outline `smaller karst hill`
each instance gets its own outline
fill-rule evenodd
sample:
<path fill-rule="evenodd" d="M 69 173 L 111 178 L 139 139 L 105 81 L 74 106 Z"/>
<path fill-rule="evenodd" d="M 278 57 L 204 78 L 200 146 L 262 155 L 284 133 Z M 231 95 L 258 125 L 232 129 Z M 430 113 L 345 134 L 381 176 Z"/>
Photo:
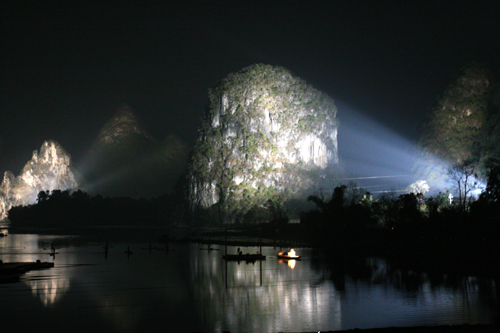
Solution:
<path fill-rule="evenodd" d="M 100 131 L 82 167 L 88 186 L 84 189 L 91 193 L 112 196 L 149 197 L 157 196 L 171 191 L 181 175 L 185 172 L 189 148 L 181 139 L 173 135 L 169 135 L 162 141 L 155 140 L 148 132 L 141 121 L 136 115 L 130 106 L 123 104 L 116 112 Z"/>
<path fill-rule="evenodd" d="M 6 171 L 0 186 L 0 220 L 6 217 L 9 209 L 14 206 L 21 206 L 30 205 L 36 203 L 37 196 L 40 191 L 69 190 L 77 189 L 83 180 L 81 176 L 75 169 L 72 164 L 70 156 L 57 141 L 49 140 L 43 143 L 39 151 L 35 150 L 32 155 L 32 159 L 25 164 L 20 174 L 16 177 L 11 171 Z"/>

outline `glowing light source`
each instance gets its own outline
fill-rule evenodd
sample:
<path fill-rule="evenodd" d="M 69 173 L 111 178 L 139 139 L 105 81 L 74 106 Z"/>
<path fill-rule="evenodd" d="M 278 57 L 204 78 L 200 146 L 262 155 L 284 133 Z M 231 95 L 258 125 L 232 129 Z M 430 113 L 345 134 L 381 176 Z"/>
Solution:
<path fill-rule="evenodd" d="M 279 252 L 278 254 L 278 258 L 283 259 L 298 259 L 301 257 L 297 255 L 294 249 L 292 249 L 288 252 Z"/>

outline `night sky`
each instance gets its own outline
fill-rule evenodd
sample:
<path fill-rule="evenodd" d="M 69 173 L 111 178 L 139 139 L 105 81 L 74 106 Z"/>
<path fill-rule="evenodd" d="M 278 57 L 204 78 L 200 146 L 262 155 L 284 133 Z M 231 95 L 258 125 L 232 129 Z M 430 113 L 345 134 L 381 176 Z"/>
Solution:
<path fill-rule="evenodd" d="M 362 132 L 361 119 L 355 114 L 360 113 L 411 141 L 418 139 L 426 114 L 436 103 L 437 99 L 463 66 L 472 61 L 483 63 L 497 75 L 500 67 L 500 2 L 422 1 L 307 1 L 256 2 L 252 1 L 180 2 L 119 2 L 103 1 L 100 6 L 76 5 L 72 2 L 39 1 L 35 2 L 12 1 L 1 9 L 0 171 L 10 170 L 17 174 L 46 138 L 57 140 L 72 156 L 78 164 L 104 124 L 122 103 L 128 103 L 144 122 L 151 135 L 159 140 L 174 132 L 191 145 L 195 141 L 200 118 L 208 102 L 208 89 L 228 74 L 255 63 L 280 65 L 332 97 L 338 105 L 340 157 L 362 147 L 351 147 L 357 127 Z"/>

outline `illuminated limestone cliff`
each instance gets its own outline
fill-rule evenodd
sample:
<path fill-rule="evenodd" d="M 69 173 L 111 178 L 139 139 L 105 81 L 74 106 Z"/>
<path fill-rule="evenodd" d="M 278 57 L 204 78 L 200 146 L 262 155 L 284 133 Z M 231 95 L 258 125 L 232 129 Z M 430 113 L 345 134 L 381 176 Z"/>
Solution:
<path fill-rule="evenodd" d="M 220 219 L 225 222 L 243 221 L 249 217 L 248 212 L 262 210 L 270 201 L 277 205 L 295 196 L 303 195 L 315 185 L 325 186 L 334 166 L 338 165 L 336 107 L 332 99 L 281 67 L 274 67 L 267 65 L 253 65 L 225 78 L 209 92 L 209 106 L 204 115 L 199 135 L 188 170 L 190 203 L 193 210 L 210 208 L 221 215 Z"/>
<path fill-rule="evenodd" d="M 34 204 L 40 191 L 45 191 L 75 189 L 79 187 L 80 175 L 72 168 L 70 155 L 55 141 L 45 141 L 41 147 L 39 152 L 35 150 L 30 161 L 23 168 L 20 175 L 16 177 L 12 172 L 6 170 L 0 188 L 0 219 L 5 218 L 9 209 L 14 206 Z"/>
<path fill-rule="evenodd" d="M 96 140 L 92 147 L 83 167 L 83 172 L 89 184 L 86 190 L 92 193 L 98 193 L 111 196 L 151 197 L 169 192 L 185 168 L 188 154 L 188 147 L 183 141 L 172 134 L 159 143 L 148 132 L 130 106 L 122 105 L 100 131 Z"/>

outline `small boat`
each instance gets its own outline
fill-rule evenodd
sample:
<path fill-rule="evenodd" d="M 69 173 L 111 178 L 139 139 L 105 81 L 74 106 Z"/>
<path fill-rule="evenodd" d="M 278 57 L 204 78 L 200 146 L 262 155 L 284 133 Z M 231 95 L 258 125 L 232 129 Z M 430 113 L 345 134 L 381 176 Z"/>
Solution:
<path fill-rule="evenodd" d="M 7 282 L 15 282 L 19 280 L 19 277 L 29 271 L 34 270 L 48 269 L 55 266 L 53 262 L 41 262 L 39 259 L 35 262 L 19 262 L 3 263 L 0 259 L 0 283 Z"/>
<path fill-rule="evenodd" d="M 14 270 L 19 270 L 27 272 L 28 271 L 33 270 L 44 269 L 54 267 L 54 263 L 52 262 L 41 262 L 39 259 L 35 262 L 19 262 L 3 263 L 0 259 L 0 272 L 4 272 Z"/>
<path fill-rule="evenodd" d="M 239 254 L 229 254 L 223 255 L 223 259 L 231 261 L 250 261 L 265 260 L 266 258 L 267 257 L 259 253 L 253 254 L 248 253 L 246 254 L 241 253 Z"/>
<path fill-rule="evenodd" d="M 278 253 L 278 257 L 279 259 L 294 260 L 300 260 L 300 256 L 296 255 L 296 253 L 293 248 L 290 251 L 286 252 L 280 252 Z"/>

